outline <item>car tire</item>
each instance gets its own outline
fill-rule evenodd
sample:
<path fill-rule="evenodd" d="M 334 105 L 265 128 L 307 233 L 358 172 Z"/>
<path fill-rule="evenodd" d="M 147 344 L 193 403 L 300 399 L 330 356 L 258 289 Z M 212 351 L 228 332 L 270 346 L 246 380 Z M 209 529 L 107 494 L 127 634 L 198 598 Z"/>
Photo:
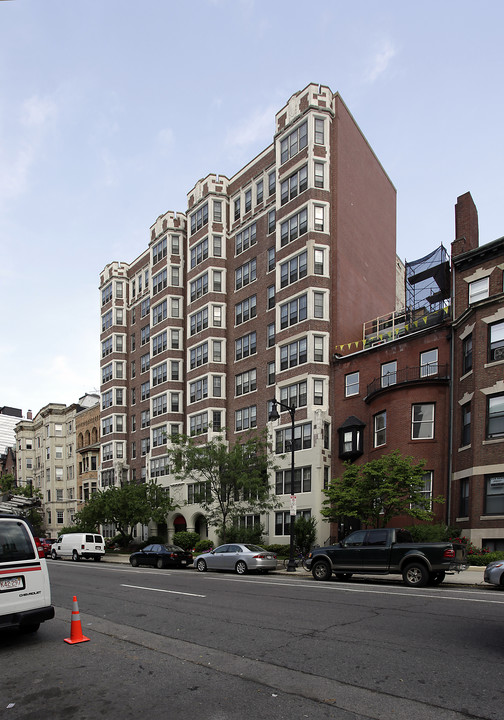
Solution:
<path fill-rule="evenodd" d="M 138 567 L 139 563 L 137 558 L 135 557 L 131 558 L 130 559 L 130 564 L 134 567 Z"/>
<path fill-rule="evenodd" d="M 164 563 L 163 559 L 159 558 L 156 563 L 157 568 L 160 569 L 164 569 L 165 566 Z"/>
<path fill-rule="evenodd" d="M 57 560 L 58 558 L 57 553 L 56 555 L 56 551 L 53 550 L 51 553 L 51 557 L 53 560 Z"/>
<path fill-rule="evenodd" d="M 430 573 L 429 578 L 429 584 L 433 585 L 437 585 L 441 584 L 444 580 L 446 575 L 445 571 L 436 571 L 438 572 L 434 572 Z"/>
<path fill-rule="evenodd" d="M 99 555 L 95 555 L 94 557 L 94 561 L 97 562 L 101 561 L 101 557 L 103 556 Z"/>
<path fill-rule="evenodd" d="M 408 586 L 417 588 L 426 586 L 429 581 L 429 573 L 425 565 L 420 562 L 415 562 L 407 565 L 404 569 L 402 575 L 404 584 Z"/>
<path fill-rule="evenodd" d="M 201 559 L 197 561 L 196 569 L 200 572 L 204 572 L 207 570 L 207 566 L 206 562 L 202 559 Z"/>
<path fill-rule="evenodd" d="M 76 562 L 77 562 L 80 560 L 80 556 L 78 554 L 76 550 L 74 550 L 72 554 L 72 560 Z"/>
<path fill-rule="evenodd" d="M 240 575 L 243 575 L 247 573 L 247 567 L 246 563 L 242 560 L 241 560 L 236 563 L 235 568 L 236 573 Z"/>
<path fill-rule="evenodd" d="M 325 561 L 318 561 L 313 564 L 312 569 L 312 575 L 315 580 L 322 581 L 326 581 L 330 579 L 332 575 L 332 571 L 330 565 Z"/>

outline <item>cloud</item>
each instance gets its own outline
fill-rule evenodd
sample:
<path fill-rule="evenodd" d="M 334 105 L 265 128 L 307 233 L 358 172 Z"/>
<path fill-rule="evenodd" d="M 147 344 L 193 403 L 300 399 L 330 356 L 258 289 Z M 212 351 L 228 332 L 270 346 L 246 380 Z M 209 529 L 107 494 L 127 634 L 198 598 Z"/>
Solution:
<path fill-rule="evenodd" d="M 251 118 L 247 119 L 241 126 L 237 126 L 227 134 L 226 143 L 230 146 L 244 148 L 262 141 L 266 139 L 269 143 L 274 134 L 274 118 L 278 109 L 275 105 L 271 105 L 264 109 L 256 111 Z"/>
<path fill-rule="evenodd" d="M 376 53 L 372 59 L 371 65 L 366 74 L 366 79 L 370 82 L 374 82 L 382 75 L 386 72 L 393 58 L 396 56 L 397 52 L 394 46 L 389 40 L 385 40 L 380 48 Z"/>

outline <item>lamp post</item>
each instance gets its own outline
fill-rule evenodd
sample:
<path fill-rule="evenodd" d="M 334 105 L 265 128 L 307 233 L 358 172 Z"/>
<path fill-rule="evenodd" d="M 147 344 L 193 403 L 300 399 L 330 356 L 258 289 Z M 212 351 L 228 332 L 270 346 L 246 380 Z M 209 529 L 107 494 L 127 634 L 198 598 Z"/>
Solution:
<path fill-rule="evenodd" d="M 287 568 L 287 572 L 296 572 L 296 568 L 294 558 L 294 525 L 296 514 L 294 487 L 295 455 L 295 445 L 294 441 L 295 429 L 295 415 L 296 409 L 294 405 L 290 406 L 274 398 L 271 400 L 272 406 L 269 416 L 270 421 L 278 420 L 280 417 L 277 406 L 290 414 L 291 422 L 291 473 L 290 492 L 291 496 L 290 501 L 290 533 L 289 560 Z"/>

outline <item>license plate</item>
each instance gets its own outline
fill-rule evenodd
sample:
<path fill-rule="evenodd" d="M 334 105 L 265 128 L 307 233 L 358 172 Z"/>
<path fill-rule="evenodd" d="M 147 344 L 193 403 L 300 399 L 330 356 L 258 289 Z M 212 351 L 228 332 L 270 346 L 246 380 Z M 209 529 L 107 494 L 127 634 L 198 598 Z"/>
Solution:
<path fill-rule="evenodd" d="M 24 589 L 24 582 L 23 577 L 19 576 L 17 577 L 12 577 L 0 579 L 0 592 L 5 592 L 18 589 Z"/>
<path fill-rule="evenodd" d="M 185 560 L 181 560 L 181 564 L 184 565 L 188 562 Z"/>

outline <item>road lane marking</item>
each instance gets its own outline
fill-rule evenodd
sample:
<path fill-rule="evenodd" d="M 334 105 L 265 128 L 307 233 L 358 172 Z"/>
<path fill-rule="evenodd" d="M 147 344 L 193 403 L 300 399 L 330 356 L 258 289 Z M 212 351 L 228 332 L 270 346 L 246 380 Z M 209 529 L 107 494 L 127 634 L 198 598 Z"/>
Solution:
<path fill-rule="evenodd" d="M 126 587 L 136 589 L 148 590 L 150 591 L 181 595 L 202 598 L 206 598 L 206 595 L 197 594 L 177 591 L 154 588 L 124 584 L 121 584 L 122 587 Z"/>

